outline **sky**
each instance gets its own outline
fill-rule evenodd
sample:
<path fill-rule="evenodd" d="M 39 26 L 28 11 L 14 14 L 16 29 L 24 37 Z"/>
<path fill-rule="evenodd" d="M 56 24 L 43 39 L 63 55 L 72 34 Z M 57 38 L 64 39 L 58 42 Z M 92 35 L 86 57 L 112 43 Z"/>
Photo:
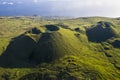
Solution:
<path fill-rule="evenodd" d="M 120 0 L 0 0 L 0 16 L 23 16 L 27 15 L 26 16 L 32 15 L 49 16 L 65 16 L 82 17 L 98 16 L 109 17 L 120 17 Z"/>

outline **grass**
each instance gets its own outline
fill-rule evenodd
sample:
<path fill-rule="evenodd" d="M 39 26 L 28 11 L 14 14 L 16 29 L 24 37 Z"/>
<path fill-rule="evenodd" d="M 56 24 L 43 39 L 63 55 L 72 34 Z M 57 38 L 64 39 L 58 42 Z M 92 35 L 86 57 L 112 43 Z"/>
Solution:
<path fill-rule="evenodd" d="M 7 45 L 8 45 L 10 40 L 6 38 L 0 38 L 0 56 L 6 49 Z"/>
<path fill-rule="evenodd" d="M 91 27 L 91 25 L 95 25 L 97 22 L 101 21 L 105 21 L 110 22 L 115 25 L 114 28 L 118 35 L 120 31 L 119 28 L 119 20 L 113 19 L 114 18 L 95 17 L 81 18 L 65 20 L 47 20 L 39 18 L 36 19 L 31 17 L 26 17 L 14 18 L 4 17 L 4 18 L 0 20 L 0 53 L 1 53 L 5 50 L 11 39 L 12 38 L 24 33 L 26 32 L 24 31 L 28 31 L 33 27 L 37 27 L 42 32 L 39 34 L 26 33 L 25 36 L 29 37 L 39 45 L 38 49 L 34 49 L 37 50 L 42 53 L 40 55 L 36 54 L 37 58 L 41 58 L 46 59 L 46 56 L 51 56 L 52 54 L 52 59 L 50 59 L 47 63 L 44 59 L 43 62 L 37 62 L 41 64 L 39 64 L 35 65 L 37 66 L 33 68 L 5 68 L 1 67 L 0 70 L 0 80 L 29 80 L 34 80 L 38 79 L 43 80 L 119 80 L 120 78 L 120 54 L 120 50 L 119 48 L 115 48 L 112 44 L 115 40 L 119 40 L 119 38 L 110 38 L 108 41 L 104 42 L 98 42 L 100 43 L 92 42 L 88 41 L 88 38 L 86 34 L 86 29 Z M 50 25 L 48 24 L 53 25 L 59 27 L 59 30 L 55 31 L 47 31 L 47 28 L 45 28 L 45 25 Z M 78 32 L 74 30 L 76 28 L 80 28 L 80 32 Z M 67 26 L 67 28 L 63 28 L 63 25 Z M 56 24 L 62 23 L 62 26 Z M 2 48 L 5 47 L 4 49 Z"/>

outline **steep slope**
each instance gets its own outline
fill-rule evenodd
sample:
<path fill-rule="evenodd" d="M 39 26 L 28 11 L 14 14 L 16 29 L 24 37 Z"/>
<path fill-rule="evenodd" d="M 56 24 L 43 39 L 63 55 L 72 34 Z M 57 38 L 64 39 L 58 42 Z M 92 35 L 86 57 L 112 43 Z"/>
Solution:
<path fill-rule="evenodd" d="M 33 56 L 36 61 L 35 62 L 37 61 L 38 63 L 43 62 L 49 62 L 59 58 L 64 55 L 77 54 L 73 52 L 76 50 L 72 49 L 71 50 L 68 48 L 72 48 L 73 46 L 72 47 L 68 41 L 67 43 L 67 39 L 68 38 L 63 37 L 65 36 L 61 35 L 61 33 L 57 32 L 52 32 L 48 33 L 43 33 L 40 39 L 37 44 L 38 44 L 36 50 L 35 48 L 34 56 Z M 64 42 L 65 38 L 66 40 L 66 42 L 65 40 Z"/>
<path fill-rule="evenodd" d="M 117 37 L 117 33 L 114 28 L 114 25 L 111 24 L 113 23 L 101 21 L 99 22 L 98 22 L 96 26 L 94 26 L 91 28 L 87 29 L 87 31 L 86 31 L 89 41 L 99 42 L 106 41 L 108 39 L 112 38 L 113 37 Z"/>
<path fill-rule="evenodd" d="M 63 29 L 58 27 L 53 25 L 46 25 L 45 28 L 45 32 L 41 33 L 41 31 L 39 29 L 35 28 L 32 29 L 19 36 L 14 38 L 10 43 L 7 48 L 5 52 L 1 55 L 0 60 L 0 65 L 4 67 L 34 67 L 34 66 L 43 62 L 50 62 L 55 61 L 55 60 L 60 58 L 66 55 L 75 55 L 79 53 L 77 50 L 80 43 L 78 39 L 77 39 L 72 31 Z M 71 33 L 69 38 L 65 36 L 66 34 L 61 33 L 61 31 L 65 31 L 66 32 Z M 71 41 L 74 41 L 75 44 L 71 43 Z M 76 47 L 76 48 L 74 47 L 75 45 Z M 9 60 L 9 61 L 6 60 L 10 59 Z"/>
<path fill-rule="evenodd" d="M 30 66 L 30 64 L 26 63 L 30 60 L 28 58 L 30 57 L 27 55 L 30 55 L 33 49 L 36 44 L 34 40 L 33 41 L 30 37 L 22 35 L 18 37 L 17 37 L 12 41 L 10 43 L 7 48 L 4 52 L 0 57 L 0 65 L 4 67 L 17 67 L 15 66 L 23 67 L 23 65 L 27 67 L 28 66 Z M 33 66 L 32 64 L 31 66 Z"/>

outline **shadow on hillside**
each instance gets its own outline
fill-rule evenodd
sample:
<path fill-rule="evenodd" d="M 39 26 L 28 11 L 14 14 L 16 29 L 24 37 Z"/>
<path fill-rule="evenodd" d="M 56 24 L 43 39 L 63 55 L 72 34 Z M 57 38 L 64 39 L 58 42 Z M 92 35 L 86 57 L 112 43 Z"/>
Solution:
<path fill-rule="evenodd" d="M 28 67 L 34 67 L 34 64 L 30 63 L 29 57 L 32 55 L 33 50 L 36 45 L 36 42 L 34 40 L 27 36 L 21 35 L 20 36 L 13 38 L 9 44 L 7 48 L 0 57 L 0 66 L 3 67 L 8 68 L 12 68 L 17 67 L 15 68 Z"/>
<path fill-rule="evenodd" d="M 12 39 L 7 48 L 2 54 L 0 57 L 0 65 L 1 67 L 10 68 L 29 68 L 34 67 L 39 64 L 43 62 L 49 63 L 50 62 L 54 60 L 55 58 L 56 60 L 56 53 L 53 48 L 52 40 L 53 34 L 56 32 L 50 33 L 41 33 L 41 37 L 40 37 L 38 42 L 34 41 L 30 36 L 25 35 L 26 33 L 35 34 L 36 34 L 36 35 L 40 33 L 37 29 L 33 29 L 29 31 L 24 34 L 21 35 Z M 54 28 L 49 28 L 52 29 Z"/>
<path fill-rule="evenodd" d="M 12 39 L 7 48 L 2 54 L 0 57 L 0 67 L 11 68 L 28 68 L 35 67 L 37 65 L 42 63 L 43 62 L 49 63 L 50 62 L 58 58 L 61 55 L 57 54 L 57 53 L 54 42 L 53 42 L 55 35 L 59 35 L 58 37 L 61 35 L 55 31 L 58 31 L 59 29 L 59 27 L 52 25 L 46 25 L 47 31 L 51 31 L 50 32 L 42 33 L 41 32 L 39 29 L 35 28 L 33 28 L 21 35 Z M 34 37 L 39 41 L 35 41 L 32 37 L 34 33 L 35 36 L 39 35 L 38 36 L 40 35 L 40 37 Z"/>
<path fill-rule="evenodd" d="M 103 42 L 107 40 L 108 39 L 113 38 L 111 37 L 116 37 L 117 36 L 116 31 L 111 27 L 114 25 L 110 24 L 112 23 L 106 22 L 101 21 L 97 23 L 97 25 L 92 28 L 91 28 L 86 31 L 87 37 L 88 35 L 88 40 L 94 42 Z"/>

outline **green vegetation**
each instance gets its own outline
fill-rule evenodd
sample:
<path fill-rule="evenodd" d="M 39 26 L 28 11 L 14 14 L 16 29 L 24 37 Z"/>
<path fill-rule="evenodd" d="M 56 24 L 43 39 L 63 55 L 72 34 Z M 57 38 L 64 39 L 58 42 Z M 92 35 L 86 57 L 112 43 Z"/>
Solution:
<path fill-rule="evenodd" d="M 113 37 L 117 37 L 118 36 L 116 30 L 114 28 L 114 24 L 113 26 L 110 22 L 106 22 L 100 21 L 102 22 L 98 22 L 96 26 L 92 26 L 92 28 L 86 30 L 87 35 L 89 40 L 91 41 L 98 42 L 107 41 L 105 40 L 109 39 Z M 94 36 L 94 34 L 95 34 L 95 35 Z"/>
<path fill-rule="evenodd" d="M 119 20 L 115 18 L 93 17 L 80 18 L 72 19 L 44 19 L 40 17 L 26 17 L 22 16 L 20 17 L 1 17 L 0 20 L 0 75 L 0 80 L 120 80 L 120 53 L 120 34 L 119 36 L 120 31 L 120 27 Z"/>

